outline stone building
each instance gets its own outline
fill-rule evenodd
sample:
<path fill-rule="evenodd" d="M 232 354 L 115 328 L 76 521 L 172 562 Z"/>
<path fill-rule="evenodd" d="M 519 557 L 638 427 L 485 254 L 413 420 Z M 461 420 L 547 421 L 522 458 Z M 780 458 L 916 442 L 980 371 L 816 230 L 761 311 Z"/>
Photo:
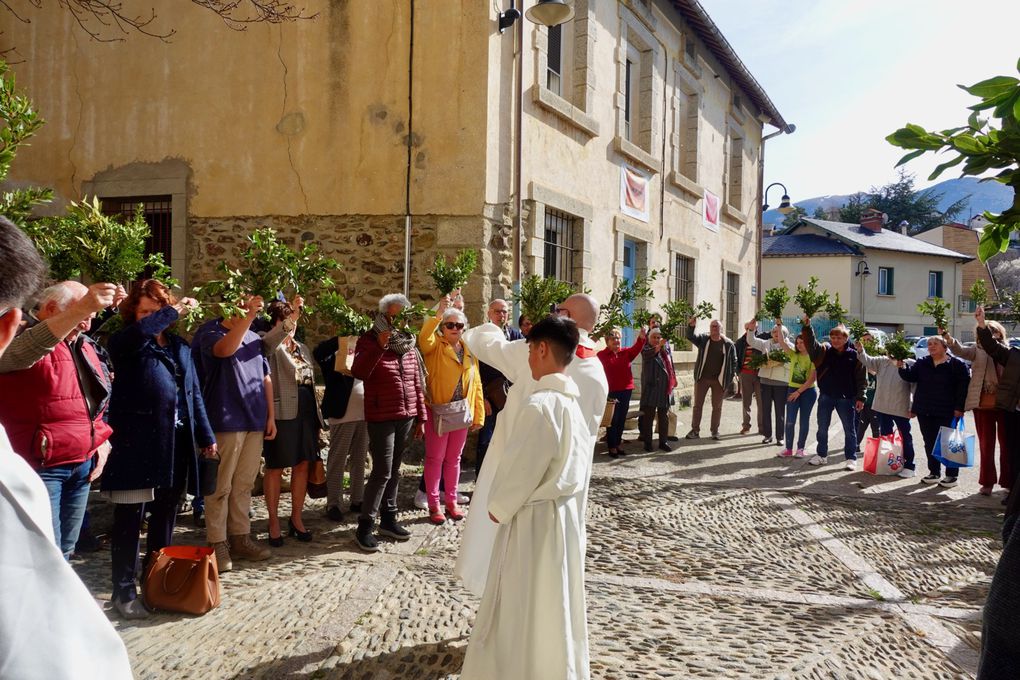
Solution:
<path fill-rule="evenodd" d="M 411 297 L 434 298 L 426 272 L 437 254 L 469 246 L 482 249 L 481 267 L 465 290 L 471 318 L 480 319 L 485 299 L 510 295 L 516 274 L 515 228 L 521 229 L 520 269 L 585 284 L 603 300 L 621 278 L 660 268 L 669 273 L 656 282 L 659 300 L 681 296 L 714 302 L 731 336 L 754 311 L 759 257 L 763 126 L 791 130 L 697 0 L 573 0 L 574 18 L 552 30 L 524 19 L 503 34 L 498 29 L 498 9 L 484 0 L 311 0 L 312 19 L 231 31 L 214 15 L 191 3 L 154 0 L 155 29 L 175 29 L 168 41 L 133 34 L 113 43 L 90 40 L 70 14 L 54 5 L 33 12 L 27 25 L 0 11 L 0 30 L 24 58 L 12 68 L 47 123 L 16 161 L 11 180 L 53 187 L 62 201 L 96 194 L 110 210 L 126 210 L 141 201 L 157 231 L 153 246 L 167 252 L 175 274 L 189 286 L 199 284 L 253 228 L 268 224 L 295 241 L 315 240 L 344 264 L 341 292 L 366 305 L 382 293 L 402 289 L 408 241 Z M 515 113 L 519 104 L 523 113 L 519 135 Z"/>

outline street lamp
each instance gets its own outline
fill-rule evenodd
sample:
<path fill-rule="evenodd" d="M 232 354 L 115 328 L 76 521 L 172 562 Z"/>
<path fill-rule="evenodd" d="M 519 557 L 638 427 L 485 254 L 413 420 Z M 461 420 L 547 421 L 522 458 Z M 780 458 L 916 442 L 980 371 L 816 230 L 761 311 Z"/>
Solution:
<path fill-rule="evenodd" d="M 523 160 L 523 60 L 524 26 L 523 22 L 518 23 L 522 16 L 515 0 L 510 0 L 510 7 L 498 15 L 498 29 L 501 34 L 516 24 L 516 45 L 514 63 L 514 86 L 515 94 L 514 117 L 514 157 L 513 226 L 514 238 L 513 293 L 519 293 L 523 271 L 522 253 L 523 247 L 522 200 L 523 178 L 522 170 Z M 572 18 L 574 13 L 573 7 L 562 0 L 539 0 L 523 13 L 526 18 L 534 23 L 550 27 L 560 24 Z M 519 314 L 519 306 L 515 300 L 514 307 L 514 317 Z M 525 0 L 521 0 L 522 7 Z"/>
<path fill-rule="evenodd" d="M 871 273 L 867 261 L 863 259 L 857 263 L 855 277 L 859 277 L 860 281 L 860 310 L 860 321 L 865 324 L 865 277 L 870 276 Z"/>
<path fill-rule="evenodd" d="M 766 212 L 769 208 L 767 201 L 768 192 L 772 187 L 777 186 L 781 187 L 783 191 L 780 204 L 777 209 L 781 213 L 785 215 L 793 212 L 794 208 L 791 203 L 791 201 L 786 188 L 782 183 L 774 182 L 767 187 L 764 192 L 765 203 L 762 206 L 762 213 Z"/>

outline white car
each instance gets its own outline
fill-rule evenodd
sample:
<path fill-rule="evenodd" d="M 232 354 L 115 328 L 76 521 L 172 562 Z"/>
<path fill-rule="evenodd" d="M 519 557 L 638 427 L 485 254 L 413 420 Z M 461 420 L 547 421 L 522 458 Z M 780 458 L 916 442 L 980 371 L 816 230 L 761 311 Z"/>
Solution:
<path fill-rule="evenodd" d="M 927 337 L 920 337 L 916 342 L 914 346 L 914 350 L 915 358 L 919 360 L 927 356 L 928 356 L 927 341 Z"/>

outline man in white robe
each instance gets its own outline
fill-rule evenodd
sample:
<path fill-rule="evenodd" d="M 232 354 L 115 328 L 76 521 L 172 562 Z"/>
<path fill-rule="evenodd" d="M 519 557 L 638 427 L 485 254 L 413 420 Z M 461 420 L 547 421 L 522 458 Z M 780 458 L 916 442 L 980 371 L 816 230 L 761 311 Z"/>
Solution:
<path fill-rule="evenodd" d="M 39 475 L 13 450 L 4 429 L 0 425 L 0 678 L 16 680 L 54 680 L 59 678 L 125 680 L 133 677 L 124 644 L 75 572 L 65 560 L 54 539 L 49 495 Z M 5 219 L 0 217 L 0 355 L 11 342 L 19 326 L 23 299 L 35 291 L 45 267 L 24 232 Z"/>
<path fill-rule="evenodd" d="M 511 424 L 516 434 L 494 475 L 486 507 L 473 503 L 475 512 L 498 526 L 488 578 L 462 670 L 461 680 L 587 680 L 590 676 L 584 584 L 584 505 L 591 468 L 593 436 L 578 403 L 580 391 L 564 369 L 573 357 L 578 337 L 574 322 L 550 316 L 534 326 L 527 340 L 535 386 Z"/>
<path fill-rule="evenodd" d="M 520 410 L 536 387 L 528 363 L 528 346 L 524 340 L 508 341 L 500 328 L 491 322 L 466 330 L 462 339 L 479 360 L 497 368 L 513 385 L 508 392 L 506 404 L 496 425 L 484 465 L 476 482 L 472 506 L 486 508 L 493 478 L 509 445 L 519 438 L 520 433 L 514 424 Z M 598 317 L 599 306 L 591 296 L 577 293 L 559 305 L 558 312 L 577 323 L 580 338 L 574 360 L 567 366 L 566 373 L 576 384 L 580 393 L 579 405 L 592 437 L 588 453 L 592 455 L 608 395 L 608 385 L 603 367 L 596 355 L 594 342 L 589 335 Z M 467 589 L 479 597 L 483 594 L 497 529 L 484 512 L 469 512 L 455 570 Z"/>

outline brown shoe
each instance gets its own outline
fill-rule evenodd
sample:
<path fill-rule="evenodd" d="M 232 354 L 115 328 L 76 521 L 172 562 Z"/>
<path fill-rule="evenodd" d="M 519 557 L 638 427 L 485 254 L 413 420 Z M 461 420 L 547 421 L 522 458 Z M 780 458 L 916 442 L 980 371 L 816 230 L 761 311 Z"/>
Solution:
<path fill-rule="evenodd" d="M 271 551 L 267 548 L 256 545 L 252 540 L 249 534 L 243 534 L 229 537 L 230 545 L 230 552 L 232 556 L 253 561 L 260 561 L 268 559 L 271 555 Z"/>
<path fill-rule="evenodd" d="M 218 573 L 224 573 L 232 570 L 232 561 L 229 547 L 227 541 L 210 544 L 210 546 L 214 548 L 217 565 L 217 569 Z"/>

